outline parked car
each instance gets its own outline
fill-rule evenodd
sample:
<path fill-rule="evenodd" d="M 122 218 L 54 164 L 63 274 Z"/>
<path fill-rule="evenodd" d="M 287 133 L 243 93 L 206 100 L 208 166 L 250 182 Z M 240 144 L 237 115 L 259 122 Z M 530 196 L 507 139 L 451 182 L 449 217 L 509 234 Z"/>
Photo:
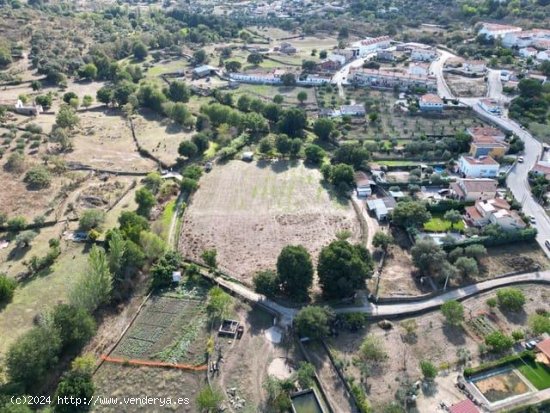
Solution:
<path fill-rule="evenodd" d="M 524 162 L 524 158 L 521 156 L 520 155 L 517 159 L 517 160 L 519 163 L 523 163 Z"/>
<path fill-rule="evenodd" d="M 527 350 L 531 350 L 534 349 L 537 344 L 537 341 L 533 340 L 531 340 L 526 343 L 525 342 L 525 347 Z"/>
<path fill-rule="evenodd" d="M 536 218 L 532 215 L 530 215 L 529 218 L 530 223 L 532 224 L 536 224 Z"/>
<path fill-rule="evenodd" d="M 547 239 L 545 242 L 545 246 L 549 249 L 550 249 L 550 240 Z"/>

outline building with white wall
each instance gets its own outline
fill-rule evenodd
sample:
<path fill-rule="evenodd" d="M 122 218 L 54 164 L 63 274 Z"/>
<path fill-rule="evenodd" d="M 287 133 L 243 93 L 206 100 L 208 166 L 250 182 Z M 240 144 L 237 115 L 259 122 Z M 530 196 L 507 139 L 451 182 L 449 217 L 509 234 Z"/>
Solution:
<path fill-rule="evenodd" d="M 476 158 L 464 155 L 460 157 L 458 164 L 459 170 L 463 175 L 464 177 L 475 178 L 479 178 L 486 177 L 490 178 L 498 176 L 500 165 L 491 156 L 483 156 Z"/>

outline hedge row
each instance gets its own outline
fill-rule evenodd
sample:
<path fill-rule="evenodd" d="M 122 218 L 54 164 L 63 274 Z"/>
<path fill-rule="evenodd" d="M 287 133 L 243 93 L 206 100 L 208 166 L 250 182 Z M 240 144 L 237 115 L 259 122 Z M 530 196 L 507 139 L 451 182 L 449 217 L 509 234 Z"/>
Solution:
<path fill-rule="evenodd" d="M 520 353 L 507 356 L 494 361 L 482 364 L 476 367 L 464 369 L 464 377 L 470 377 L 488 370 L 500 367 L 514 362 L 523 359 L 527 359 L 530 361 L 535 361 L 535 356 L 533 351 L 526 350 Z"/>
<path fill-rule="evenodd" d="M 435 203 L 427 203 L 427 211 L 434 213 L 442 213 L 446 212 L 450 210 L 458 210 L 459 212 L 463 212 L 466 206 L 470 206 L 474 204 L 474 202 L 467 202 L 458 200 L 450 199 L 445 199 Z"/>
<path fill-rule="evenodd" d="M 495 246 L 519 242 L 529 242 L 534 240 L 537 235 L 537 230 L 534 228 L 525 228 L 527 229 L 512 231 L 502 231 L 498 236 L 482 236 L 470 238 L 463 241 L 452 244 L 445 245 L 444 249 L 452 249 L 459 246 L 464 247 L 475 244 L 481 244 L 487 247 Z"/>

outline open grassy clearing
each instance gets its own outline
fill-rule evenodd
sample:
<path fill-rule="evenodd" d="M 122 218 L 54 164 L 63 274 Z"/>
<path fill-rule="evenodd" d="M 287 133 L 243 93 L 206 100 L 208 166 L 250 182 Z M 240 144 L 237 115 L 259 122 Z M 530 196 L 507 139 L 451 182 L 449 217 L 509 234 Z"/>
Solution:
<path fill-rule="evenodd" d="M 307 99 L 305 102 L 306 105 L 311 105 L 316 103 L 315 94 L 315 89 L 312 87 L 288 87 L 282 86 L 260 85 L 253 85 L 241 84 L 238 89 L 235 90 L 234 94 L 236 95 L 247 94 L 252 97 L 260 97 L 272 102 L 273 96 L 280 95 L 284 97 L 283 105 L 297 105 L 300 103 L 297 98 L 298 93 L 304 91 L 307 95 Z"/>
<path fill-rule="evenodd" d="M 453 225 L 451 222 L 444 219 L 444 214 L 438 214 L 432 213 L 432 217 L 429 221 L 424 224 L 424 230 L 430 232 L 445 232 L 449 230 L 453 230 L 455 231 L 465 229 L 465 224 L 463 220 Z"/>
<path fill-rule="evenodd" d="M 74 150 L 65 155 L 66 161 L 90 166 L 96 168 L 116 171 L 145 172 L 153 170 L 156 166 L 154 162 L 140 156 L 134 143 L 131 132 L 126 120 L 121 117 L 122 112 L 114 110 L 106 110 L 100 109 L 79 113 L 81 127 L 79 132 L 73 139 Z"/>
<path fill-rule="evenodd" d="M 164 117 L 147 110 L 143 110 L 140 114 L 135 116 L 134 123 L 137 139 L 141 146 L 167 164 L 171 164 L 175 163 L 178 156 L 178 146 L 184 140 L 189 140 L 194 133 L 182 128 L 177 124 Z"/>
<path fill-rule="evenodd" d="M 233 161 L 223 166 L 217 166 L 201 179 L 200 186 L 185 213 L 182 234 L 179 248 L 186 257 L 198 259 L 204 249 L 217 248 L 219 265 L 248 282 L 257 270 L 274 267 L 278 255 L 284 246 L 290 244 L 303 244 L 315 258 L 322 247 L 335 238 L 336 232 L 346 229 L 352 231 L 356 240 L 359 233 L 359 226 L 352 206 L 346 201 L 338 201 L 322 184 L 319 170 L 306 168 L 301 162 L 292 163 L 285 161 L 270 163 L 265 162 L 251 163 Z"/>
<path fill-rule="evenodd" d="M 27 281 L 19 285 L 15 292 L 13 301 L 0 311 L 0 331 L 11 333 L 0 335 L 0 358 L 4 355 L 10 344 L 14 342 L 19 336 L 30 329 L 33 325 L 33 320 L 36 315 L 57 303 L 67 299 L 67 294 L 80 273 L 85 267 L 87 255 L 83 244 L 68 243 L 63 247 L 63 251 L 49 271 L 44 271 L 32 277 Z M 30 254 L 35 255 L 35 249 Z M 47 245 L 47 240 L 43 243 Z"/>
<path fill-rule="evenodd" d="M 94 407 L 93 411 L 102 412 L 164 412 L 168 411 L 196 413 L 198 409 L 194 401 L 199 392 L 206 384 L 204 373 L 195 373 L 174 369 L 167 369 L 148 367 L 128 367 L 118 364 L 104 363 L 94 376 L 94 381 L 96 388 L 96 393 L 102 397 L 129 397 L 148 397 L 171 398 L 174 402 L 178 398 L 190 398 L 190 404 L 165 406 L 158 405 L 136 405 L 122 404 L 114 406 L 104 405 Z"/>

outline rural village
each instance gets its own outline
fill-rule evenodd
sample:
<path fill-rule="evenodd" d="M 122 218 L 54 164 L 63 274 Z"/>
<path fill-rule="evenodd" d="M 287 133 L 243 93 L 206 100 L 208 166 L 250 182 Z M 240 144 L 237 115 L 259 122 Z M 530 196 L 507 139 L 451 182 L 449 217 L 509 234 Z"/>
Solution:
<path fill-rule="evenodd" d="M 410 413 L 550 413 L 550 21 L 549 0 L 397 0 L 389 1 L 247 0 L 238 2 L 155 0 L 0 0 L 0 413 L 53 412 Z"/>

